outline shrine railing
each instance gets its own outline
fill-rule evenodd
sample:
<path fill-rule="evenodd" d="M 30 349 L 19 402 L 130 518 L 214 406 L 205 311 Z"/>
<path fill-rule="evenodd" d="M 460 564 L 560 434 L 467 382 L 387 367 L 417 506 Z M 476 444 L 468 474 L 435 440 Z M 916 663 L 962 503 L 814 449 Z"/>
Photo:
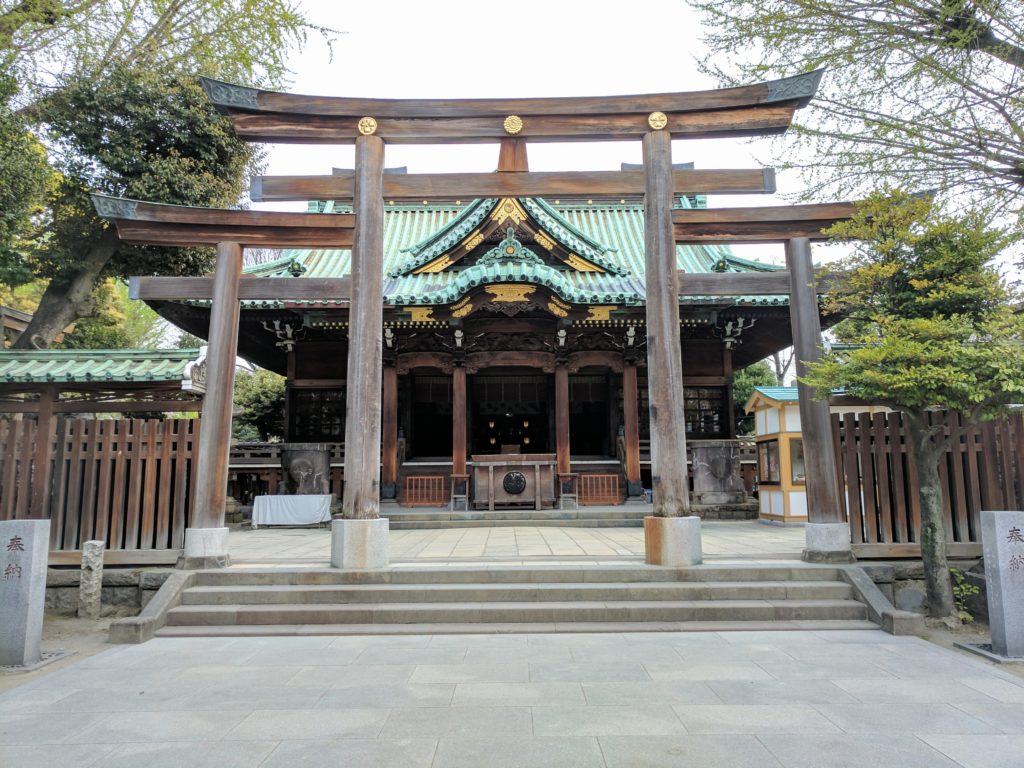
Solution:
<path fill-rule="evenodd" d="M 850 525 L 854 553 L 860 557 L 920 557 L 921 514 L 917 468 L 901 413 L 832 415 L 833 440 L 843 501 Z M 988 422 L 966 431 L 944 454 L 939 467 L 944 511 L 944 523 L 950 555 L 973 556 L 980 555 L 980 510 L 1024 510 L 1024 415 L 1016 413 L 1004 420 Z M 932 424 L 942 424 L 948 433 L 951 425 L 962 423 L 960 413 L 938 412 L 931 416 Z"/>

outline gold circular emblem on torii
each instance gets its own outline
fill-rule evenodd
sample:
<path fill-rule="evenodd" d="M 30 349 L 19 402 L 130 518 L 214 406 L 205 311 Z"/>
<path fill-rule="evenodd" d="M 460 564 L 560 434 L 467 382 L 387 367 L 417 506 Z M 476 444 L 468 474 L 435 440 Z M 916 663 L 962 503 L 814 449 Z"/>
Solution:
<path fill-rule="evenodd" d="M 357 126 L 359 131 L 362 135 L 373 135 L 377 129 L 378 125 L 376 120 L 373 117 L 367 116 L 360 119 Z"/>
<path fill-rule="evenodd" d="M 518 134 L 522 129 L 524 124 L 522 119 L 516 115 L 511 115 L 506 117 L 503 123 L 504 130 L 509 134 L 512 135 Z"/>
<path fill-rule="evenodd" d="M 655 130 L 661 130 L 666 127 L 668 121 L 667 117 L 663 112 L 655 111 L 650 114 L 648 118 L 648 123 L 651 128 Z"/>

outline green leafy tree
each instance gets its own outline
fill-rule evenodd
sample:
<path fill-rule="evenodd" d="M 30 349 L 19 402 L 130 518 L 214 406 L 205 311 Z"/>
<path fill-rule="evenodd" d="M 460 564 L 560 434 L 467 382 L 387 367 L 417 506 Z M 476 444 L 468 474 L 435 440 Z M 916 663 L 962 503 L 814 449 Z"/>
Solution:
<path fill-rule="evenodd" d="M 829 298 L 830 309 L 845 315 L 859 331 L 861 347 L 825 355 L 821 362 L 810 365 L 805 381 L 823 395 L 840 386 L 850 395 L 903 412 L 918 470 L 921 507 L 921 547 L 929 612 L 934 616 L 950 616 L 955 610 L 947 560 L 939 463 L 950 443 L 958 442 L 964 429 L 1005 413 L 1008 405 L 1024 401 L 1024 317 L 1013 311 L 1013 295 L 991 263 L 1008 241 L 1004 233 L 989 227 L 982 215 L 970 214 L 956 220 L 937 214 L 931 200 L 898 194 L 872 194 L 851 221 L 834 226 L 830 232 L 836 238 L 858 241 L 853 255 L 845 261 L 843 277 Z M 929 422 L 929 412 L 938 409 L 962 412 L 964 425 L 947 432 Z"/>
<path fill-rule="evenodd" d="M 98 284 L 94 290 L 92 299 L 93 313 L 77 321 L 72 332 L 66 335 L 59 346 L 63 348 L 90 349 L 157 349 L 168 345 L 171 325 L 143 302 L 129 298 L 128 287 L 125 283 L 112 279 L 107 279 Z"/>
<path fill-rule="evenodd" d="M 252 147 L 235 138 L 227 119 L 213 111 L 196 80 L 155 72 L 117 69 L 96 86 L 82 81 L 70 84 L 46 103 L 46 122 L 56 142 L 52 158 L 61 171 L 60 188 L 50 204 L 51 222 L 32 250 L 11 254 L 6 271 L 22 270 L 49 281 L 33 320 L 16 346 L 48 346 L 59 331 L 79 318 L 96 314 L 94 300 L 98 284 L 105 278 L 155 273 L 198 274 L 212 266 L 212 252 L 208 249 L 174 249 L 121 245 L 114 230 L 95 215 L 89 196 L 90 191 L 164 202 L 204 206 L 230 206 L 241 197 L 244 173 L 257 157 Z"/>
<path fill-rule="evenodd" d="M 735 373 L 732 384 L 732 392 L 734 411 L 737 427 L 737 434 L 753 434 L 753 419 L 745 415 L 744 409 L 756 386 L 778 386 L 779 382 L 775 373 L 770 364 L 763 360 L 746 367 Z"/>
<path fill-rule="evenodd" d="M 862 193 L 876 188 L 880 180 L 908 189 L 937 189 L 955 191 L 951 199 L 1022 214 L 1024 207 L 1024 8 L 1018 0 L 920 0 L 883 3 L 841 0 L 687 0 L 704 15 L 708 52 L 702 67 L 725 84 L 746 83 L 826 68 L 824 79 L 811 106 L 797 113 L 793 131 L 797 141 L 787 141 L 780 164 L 803 171 L 809 195 Z"/>
<path fill-rule="evenodd" d="M 91 304 L 97 286 L 104 278 L 124 275 L 132 263 L 149 271 L 192 275 L 208 266 L 208 254 L 182 251 L 155 269 L 157 251 L 121 248 L 114 235 L 91 212 L 86 193 L 95 190 L 172 203 L 227 206 L 240 202 L 244 170 L 252 170 L 252 152 L 233 140 L 228 123 L 212 114 L 193 77 L 200 74 L 266 87 L 280 86 L 291 50 L 304 44 L 310 34 L 322 35 L 329 45 L 333 31 L 312 25 L 296 3 L 289 0 L 0 0 L 0 281 L 11 287 L 38 278 L 50 283 L 22 345 L 47 346 L 66 322 L 95 313 Z"/>
<path fill-rule="evenodd" d="M 284 434 L 284 418 L 286 390 L 284 377 L 263 369 L 256 369 L 252 374 L 241 370 L 236 372 L 234 396 L 234 415 L 232 431 L 236 439 L 243 441 L 281 439 Z"/>

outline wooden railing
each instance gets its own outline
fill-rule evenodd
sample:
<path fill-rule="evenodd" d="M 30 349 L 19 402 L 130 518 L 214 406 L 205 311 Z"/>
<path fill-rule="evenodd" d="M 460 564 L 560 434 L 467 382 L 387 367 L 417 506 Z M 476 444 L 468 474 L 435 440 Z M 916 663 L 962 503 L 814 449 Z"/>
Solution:
<path fill-rule="evenodd" d="M 619 476 L 614 474 L 580 474 L 579 479 L 579 503 L 583 505 L 616 505 L 621 503 L 622 499 L 619 488 Z"/>
<path fill-rule="evenodd" d="M 447 478 L 442 475 L 408 475 L 405 480 L 405 490 L 403 500 L 404 506 L 443 506 L 449 504 L 449 499 L 447 491 Z"/>
<path fill-rule="evenodd" d="M 832 415 L 833 442 L 838 464 L 842 496 L 849 521 L 854 552 L 861 557 L 915 557 L 920 555 L 921 512 L 917 468 L 902 414 L 858 414 Z M 939 466 L 944 512 L 944 525 L 950 554 L 968 556 L 980 555 L 979 513 L 982 509 L 999 510 L 1024 509 L 1024 415 L 1017 413 L 1004 420 L 986 423 L 965 432 L 946 452 Z M 941 424 L 948 434 L 951 425 L 962 423 L 958 413 L 938 412 L 931 417 L 932 424 Z"/>
<path fill-rule="evenodd" d="M 51 550 L 78 550 L 86 540 L 102 540 L 112 550 L 156 550 L 181 548 L 191 509 L 191 497 L 197 463 L 199 419 L 116 419 L 112 420 L 58 419 L 55 436 L 40 437 L 33 422 L 0 422 L 0 519 L 17 519 L 31 515 L 51 518 Z M 37 439 L 48 439 L 45 461 L 37 467 L 34 457 Z"/>

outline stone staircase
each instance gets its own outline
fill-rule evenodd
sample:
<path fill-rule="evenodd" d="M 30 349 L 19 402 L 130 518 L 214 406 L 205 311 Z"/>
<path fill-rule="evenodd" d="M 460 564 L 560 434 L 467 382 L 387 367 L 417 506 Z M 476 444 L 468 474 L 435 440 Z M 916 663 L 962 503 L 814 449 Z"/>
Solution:
<path fill-rule="evenodd" d="M 788 564 L 784 566 L 756 565 L 708 565 L 686 569 L 641 566 L 542 566 L 398 568 L 377 572 L 345 572 L 334 570 L 221 570 L 195 573 L 166 617 L 156 636 L 543 632 L 650 631 L 675 630 L 876 628 L 837 567 Z"/>
<path fill-rule="evenodd" d="M 646 505 L 622 505 L 624 506 L 581 507 L 577 509 L 501 509 L 493 511 L 483 510 L 457 510 L 451 511 L 447 508 L 418 507 L 414 508 L 381 508 L 381 516 L 388 518 L 390 530 L 463 528 L 476 527 L 538 526 L 559 527 L 642 527 L 644 516 L 651 514 L 651 508 Z"/>

